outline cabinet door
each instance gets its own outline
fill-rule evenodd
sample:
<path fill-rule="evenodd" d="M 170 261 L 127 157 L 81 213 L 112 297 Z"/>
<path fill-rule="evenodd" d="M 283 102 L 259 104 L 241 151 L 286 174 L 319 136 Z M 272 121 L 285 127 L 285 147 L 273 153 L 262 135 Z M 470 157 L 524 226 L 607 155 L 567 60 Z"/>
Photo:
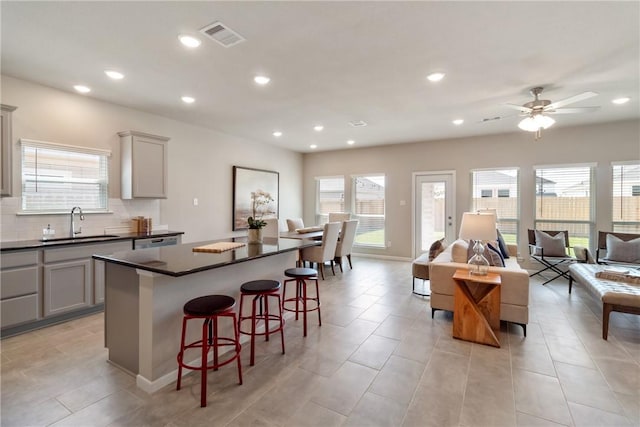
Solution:
<path fill-rule="evenodd" d="M 91 258 L 81 260 L 45 265 L 44 270 L 43 305 L 43 314 L 45 317 L 79 309 L 91 305 L 91 283 L 92 285 Z"/>
<path fill-rule="evenodd" d="M 1 104 L 0 107 L 0 187 L 0 196 L 11 196 L 12 190 L 12 144 L 13 144 L 11 128 L 11 118 L 12 112 L 17 108 L 12 106 Z"/>
<path fill-rule="evenodd" d="M 168 138 L 134 131 L 125 131 L 118 134 L 121 140 L 121 198 L 125 199 L 138 198 L 167 198 L 168 176 Z"/>

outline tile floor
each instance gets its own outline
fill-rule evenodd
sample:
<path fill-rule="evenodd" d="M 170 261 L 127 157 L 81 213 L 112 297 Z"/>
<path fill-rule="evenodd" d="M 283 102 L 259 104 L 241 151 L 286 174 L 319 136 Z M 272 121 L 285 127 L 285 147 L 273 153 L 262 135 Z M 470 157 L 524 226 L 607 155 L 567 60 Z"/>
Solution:
<path fill-rule="evenodd" d="M 257 344 L 256 366 L 248 367 L 248 351 L 243 351 L 244 385 L 238 386 L 234 364 L 209 375 L 207 408 L 199 408 L 199 374 L 186 376 L 182 391 L 175 391 L 175 383 L 150 396 L 136 388 L 134 379 L 106 362 L 102 314 L 92 316 L 10 338 L 1 341 L 1 426 L 14 426 L 312 426 L 611 426 L 640 425 L 640 316 L 612 314 L 609 341 L 601 340 L 601 307 L 579 285 L 569 296 L 566 282 L 558 280 L 544 287 L 532 279 L 528 337 L 523 339 L 521 327 L 502 323 L 501 349 L 455 340 L 451 338 L 452 316 L 440 310 L 432 321 L 428 300 L 410 294 L 410 263 L 354 258 L 354 269 L 321 282 L 323 327 L 318 327 L 312 315 L 307 338 L 302 337 L 301 324 L 290 318 L 286 326 L 287 355 L 281 355 L 279 338 Z"/>

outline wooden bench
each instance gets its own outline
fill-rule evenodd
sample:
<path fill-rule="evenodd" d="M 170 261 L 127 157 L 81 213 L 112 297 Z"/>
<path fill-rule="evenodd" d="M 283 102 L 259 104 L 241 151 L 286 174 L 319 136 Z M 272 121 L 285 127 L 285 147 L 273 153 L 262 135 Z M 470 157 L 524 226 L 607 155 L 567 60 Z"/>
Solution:
<path fill-rule="evenodd" d="M 589 292 L 593 294 L 601 300 L 603 304 L 603 312 L 602 339 L 607 340 L 608 333 L 609 315 L 613 311 L 640 315 L 640 284 L 635 284 L 619 281 L 603 279 L 596 277 L 596 273 L 605 270 L 606 266 L 594 264 L 575 263 L 569 266 L 570 277 L 569 284 L 569 294 L 572 289 L 572 284 L 574 280 L 584 286 Z"/>

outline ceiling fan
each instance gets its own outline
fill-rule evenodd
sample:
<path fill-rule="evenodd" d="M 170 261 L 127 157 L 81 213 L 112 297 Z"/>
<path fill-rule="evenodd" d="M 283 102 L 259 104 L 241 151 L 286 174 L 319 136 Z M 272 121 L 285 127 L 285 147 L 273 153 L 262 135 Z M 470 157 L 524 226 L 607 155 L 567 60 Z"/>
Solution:
<path fill-rule="evenodd" d="M 584 100 L 598 95 L 597 93 L 589 91 L 579 94 L 554 102 L 539 98 L 543 90 L 543 87 L 535 87 L 530 90 L 535 99 L 522 105 L 508 103 L 504 104 L 509 107 L 520 111 L 525 118 L 518 123 L 518 127 L 523 130 L 536 133 L 535 139 L 538 140 L 541 136 L 541 130 L 546 129 L 553 125 L 556 121 L 551 117 L 548 116 L 551 114 L 563 114 L 589 112 L 596 111 L 599 107 L 588 107 L 560 108 L 566 105 Z"/>

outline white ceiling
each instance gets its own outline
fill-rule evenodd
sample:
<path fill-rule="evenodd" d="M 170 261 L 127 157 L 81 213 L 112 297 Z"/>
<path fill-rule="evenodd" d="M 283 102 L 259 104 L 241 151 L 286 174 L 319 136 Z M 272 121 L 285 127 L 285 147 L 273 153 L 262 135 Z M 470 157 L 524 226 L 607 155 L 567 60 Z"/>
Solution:
<path fill-rule="evenodd" d="M 518 113 L 502 105 L 507 102 L 521 104 L 530 101 L 529 88 L 544 85 L 543 98 L 555 101 L 589 90 L 600 94 L 570 107 L 599 105 L 598 112 L 556 116 L 556 127 L 640 118 L 640 2 L 628 2 L 333 2 L 152 2 L 1 2 L 1 73 L 68 91 L 80 82 L 93 88 L 88 96 L 301 152 L 310 152 L 309 144 L 318 144 L 317 151 L 348 148 L 345 141 L 353 138 L 357 147 L 517 131 Z M 198 49 L 188 51 L 177 40 L 178 33 L 193 33 L 215 21 L 221 21 L 246 38 L 246 42 L 227 49 L 206 38 Z M 102 73 L 106 68 L 121 70 L 126 79 L 113 82 Z M 260 88 L 252 80 L 257 73 L 271 76 L 271 84 Z M 436 85 L 425 78 L 432 71 L 446 72 L 445 79 Z M 631 103 L 615 107 L 612 98 L 629 95 Z M 196 98 L 195 104 L 184 105 L 179 98 L 188 93 Z M 362 119 L 369 126 L 355 129 L 347 122 Z M 450 121 L 462 117 L 466 122 L 457 128 Z M 279 139 L 271 135 L 276 128 L 284 133 Z M 482 118 L 505 117 L 482 124 Z M 322 132 L 312 130 L 317 123 L 325 126 Z"/>

